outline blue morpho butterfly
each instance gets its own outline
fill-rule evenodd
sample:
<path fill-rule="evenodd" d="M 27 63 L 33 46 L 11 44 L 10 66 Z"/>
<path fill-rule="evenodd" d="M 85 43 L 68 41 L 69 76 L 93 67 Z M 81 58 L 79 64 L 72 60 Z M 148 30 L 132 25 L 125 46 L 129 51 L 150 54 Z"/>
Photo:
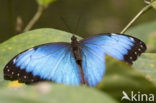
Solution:
<path fill-rule="evenodd" d="M 138 56 L 146 50 L 146 45 L 140 40 L 134 37 L 126 35 L 120 34 L 115 34 L 111 33 L 113 34 L 104 34 L 96 35 L 79 41 L 78 42 L 76 37 L 72 35 L 71 41 L 72 39 L 71 43 L 62 42 L 54 43 L 43 44 L 27 50 L 21 53 L 16 56 L 5 66 L 4 71 L 4 77 L 5 79 L 14 80 L 18 80 L 19 82 L 30 83 L 35 83 L 41 81 L 52 81 L 58 83 L 62 83 L 68 85 L 76 85 L 85 84 L 92 87 L 96 86 L 102 79 L 105 73 L 105 58 L 106 54 L 111 56 L 119 60 L 124 61 L 130 64 L 135 60 L 136 60 Z"/>

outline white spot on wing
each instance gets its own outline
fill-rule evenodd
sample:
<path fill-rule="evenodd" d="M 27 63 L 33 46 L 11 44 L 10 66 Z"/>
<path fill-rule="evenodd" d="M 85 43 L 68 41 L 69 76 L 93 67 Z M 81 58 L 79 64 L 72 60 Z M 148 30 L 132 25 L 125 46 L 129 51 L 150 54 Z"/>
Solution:
<path fill-rule="evenodd" d="M 134 41 L 134 39 L 135 38 L 129 37 L 131 41 Z"/>
<path fill-rule="evenodd" d="M 118 35 L 117 34 L 113 33 L 110 34 L 114 36 L 114 35 Z"/>
<path fill-rule="evenodd" d="M 141 48 L 143 48 L 143 45 L 140 45 Z"/>
<path fill-rule="evenodd" d="M 34 48 L 32 48 L 27 51 L 35 50 L 34 49 Z"/>
<path fill-rule="evenodd" d="M 26 79 L 26 76 L 23 77 Z"/>
<path fill-rule="evenodd" d="M 16 62 L 16 57 L 13 61 L 13 64 L 17 63 Z"/>
<path fill-rule="evenodd" d="M 139 47 L 138 51 L 142 51 L 141 50 Z"/>
<path fill-rule="evenodd" d="M 19 77 L 20 74 L 18 72 L 17 76 Z"/>

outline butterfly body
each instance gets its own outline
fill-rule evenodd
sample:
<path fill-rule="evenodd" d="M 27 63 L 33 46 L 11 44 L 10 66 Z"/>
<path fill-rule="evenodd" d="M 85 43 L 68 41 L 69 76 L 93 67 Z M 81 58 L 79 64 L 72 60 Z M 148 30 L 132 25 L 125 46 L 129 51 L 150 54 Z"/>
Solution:
<path fill-rule="evenodd" d="M 78 64 L 79 70 L 80 70 L 81 80 L 82 83 L 85 84 L 84 76 L 82 66 L 82 61 L 81 54 L 81 50 L 79 41 L 76 40 L 78 39 L 74 36 L 72 36 L 71 39 L 71 45 L 74 56 L 75 59 L 77 64 Z"/>
<path fill-rule="evenodd" d="M 29 83 L 33 83 L 41 81 L 50 81 L 58 83 L 62 83 L 68 85 L 76 85 L 85 84 L 92 87 L 96 86 L 102 79 L 104 76 L 106 67 L 105 66 L 105 55 L 109 55 L 119 60 L 125 61 L 126 62 L 130 64 L 135 60 L 136 60 L 138 56 L 146 50 L 146 47 L 144 43 L 138 39 L 134 37 L 129 36 L 120 34 L 100 34 L 102 35 L 97 35 L 89 38 L 78 41 L 76 37 L 72 35 L 71 42 L 71 43 L 60 42 L 58 43 L 51 43 L 40 45 L 25 51 L 21 53 L 16 56 L 5 66 L 4 71 L 4 78 L 7 79 L 12 80 L 16 80 L 16 79 L 20 82 Z"/>

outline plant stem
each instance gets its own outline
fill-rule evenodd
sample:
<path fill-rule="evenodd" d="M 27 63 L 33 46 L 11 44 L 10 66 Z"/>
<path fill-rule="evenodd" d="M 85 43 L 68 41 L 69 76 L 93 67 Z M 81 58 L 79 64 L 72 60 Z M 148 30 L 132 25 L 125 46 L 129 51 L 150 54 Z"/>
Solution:
<path fill-rule="evenodd" d="M 36 13 L 32 19 L 30 21 L 26 27 L 25 26 L 24 32 L 29 31 L 32 27 L 38 20 L 42 14 L 44 9 L 44 6 L 39 5 L 38 8 L 37 12 Z"/>
<path fill-rule="evenodd" d="M 146 6 L 142 9 L 140 11 L 127 25 L 120 33 L 122 34 L 125 33 L 125 32 L 137 19 L 146 11 L 152 6 L 152 3 L 150 3 L 150 4 Z"/>

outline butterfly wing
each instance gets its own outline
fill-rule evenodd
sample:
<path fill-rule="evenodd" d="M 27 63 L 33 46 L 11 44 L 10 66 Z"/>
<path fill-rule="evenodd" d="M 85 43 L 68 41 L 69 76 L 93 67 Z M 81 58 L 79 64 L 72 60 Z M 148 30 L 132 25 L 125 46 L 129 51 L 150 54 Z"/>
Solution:
<path fill-rule="evenodd" d="M 140 40 L 134 37 L 129 36 L 120 34 L 99 34 L 101 35 L 97 35 L 90 38 L 84 39 L 81 42 L 80 40 L 80 45 L 82 49 L 82 54 L 81 52 L 82 58 L 82 67 L 84 72 L 84 76 L 85 82 L 86 82 L 91 86 L 96 86 L 102 79 L 104 75 L 105 71 L 105 56 L 106 54 L 111 56 L 119 60 L 125 61 L 129 63 L 130 64 L 132 64 L 133 61 L 137 59 L 137 56 L 144 52 L 146 49 L 146 47 L 144 43 Z"/>
<path fill-rule="evenodd" d="M 71 45 L 67 43 L 48 43 L 50 44 L 41 45 L 25 51 L 14 58 L 5 66 L 4 71 L 4 77 L 8 79 L 16 79 L 20 81 L 20 82 L 31 83 L 32 83 L 44 80 L 52 81 L 57 83 L 61 83 L 75 85 L 79 85 L 81 82 L 80 72 L 78 67 L 74 58 L 74 56 L 71 50 Z"/>
<path fill-rule="evenodd" d="M 105 68 L 105 53 L 99 53 L 101 52 L 97 50 L 99 50 L 102 49 L 98 47 L 95 49 L 93 49 L 89 47 L 87 47 L 83 45 L 82 52 L 81 50 L 82 54 L 81 52 L 82 58 L 82 66 L 83 70 L 84 78 L 85 83 L 92 87 L 96 86 L 97 85 L 100 80 L 101 82 L 102 77 L 104 76 Z"/>

